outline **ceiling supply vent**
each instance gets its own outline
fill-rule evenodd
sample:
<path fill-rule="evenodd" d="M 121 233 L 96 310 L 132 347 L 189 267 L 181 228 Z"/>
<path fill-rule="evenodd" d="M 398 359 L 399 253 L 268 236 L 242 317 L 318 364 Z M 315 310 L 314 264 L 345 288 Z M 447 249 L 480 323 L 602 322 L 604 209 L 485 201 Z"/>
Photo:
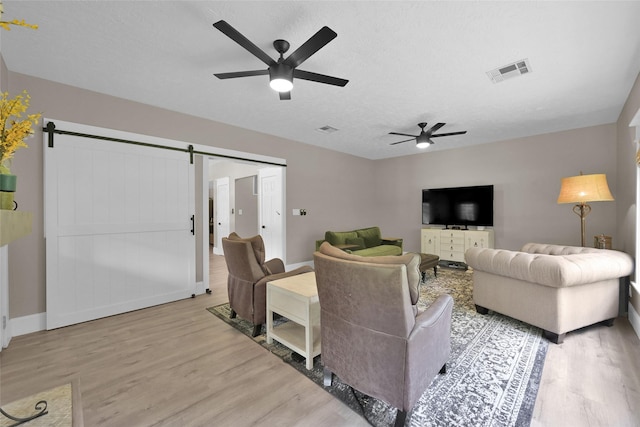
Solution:
<path fill-rule="evenodd" d="M 523 59 L 487 72 L 488 76 L 494 84 L 508 79 L 526 74 L 532 72 L 530 64 L 528 59 Z"/>
<path fill-rule="evenodd" d="M 326 125 L 322 127 L 316 129 L 316 131 L 327 134 L 330 134 L 335 132 L 339 130 L 338 129 L 328 125 Z"/>

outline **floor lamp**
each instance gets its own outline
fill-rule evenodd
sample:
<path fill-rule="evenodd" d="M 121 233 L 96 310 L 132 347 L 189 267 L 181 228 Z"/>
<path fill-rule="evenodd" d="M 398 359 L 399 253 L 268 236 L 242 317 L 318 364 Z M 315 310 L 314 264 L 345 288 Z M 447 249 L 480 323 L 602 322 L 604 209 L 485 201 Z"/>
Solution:
<path fill-rule="evenodd" d="M 577 176 L 562 178 L 560 193 L 556 203 L 576 203 L 572 210 L 581 218 L 581 245 L 585 247 L 585 219 L 592 209 L 586 202 L 607 201 L 613 201 L 614 199 L 609 189 L 605 174 L 597 174 L 585 175 L 581 174 Z"/>

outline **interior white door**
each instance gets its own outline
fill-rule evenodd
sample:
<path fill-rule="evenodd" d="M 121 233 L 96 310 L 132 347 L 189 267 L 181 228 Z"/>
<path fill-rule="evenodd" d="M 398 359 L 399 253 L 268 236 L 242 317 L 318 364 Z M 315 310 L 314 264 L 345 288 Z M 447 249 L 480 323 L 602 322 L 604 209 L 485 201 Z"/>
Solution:
<path fill-rule="evenodd" d="M 283 180 L 283 172 L 281 167 L 260 169 L 258 175 L 259 183 L 259 220 L 261 225 L 260 232 L 263 238 L 265 245 L 265 253 L 266 259 L 279 258 L 284 259 L 284 242 L 283 238 L 284 222 L 284 216 L 283 195 L 284 191 Z"/>
<path fill-rule="evenodd" d="M 194 209 L 194 167 L 189 161 L 189 155 L 183 152 L 105 141 L 70 135 L 56 135 L 53 149 L 45 146 L 45 209 L 47 330 L 188 297 L 195 292 L 195 237 L 192 231 L 192 217 Z"/>
<path fill-rule="evenodd" d="M 216 245 L 214 249 L 214 254 L 223 255 L 222 238 L 228 236 L 230 232 L 230 203 L 229 199 L 230 195 L 229 185 L 229 177 L 223 177 L 216 180 L 216 199 L 215 203 L 216 211 Z"/>

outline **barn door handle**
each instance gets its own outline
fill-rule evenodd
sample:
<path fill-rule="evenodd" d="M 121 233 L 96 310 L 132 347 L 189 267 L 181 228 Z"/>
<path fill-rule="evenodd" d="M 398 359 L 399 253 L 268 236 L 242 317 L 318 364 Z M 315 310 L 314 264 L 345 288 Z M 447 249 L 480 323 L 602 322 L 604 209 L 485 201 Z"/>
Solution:
<path fill-rule="evenodd" d="M 194 235 L 195 235 L 195 228 L 194 215 L 192 215 L 191 218 L 191 234 Z"/>

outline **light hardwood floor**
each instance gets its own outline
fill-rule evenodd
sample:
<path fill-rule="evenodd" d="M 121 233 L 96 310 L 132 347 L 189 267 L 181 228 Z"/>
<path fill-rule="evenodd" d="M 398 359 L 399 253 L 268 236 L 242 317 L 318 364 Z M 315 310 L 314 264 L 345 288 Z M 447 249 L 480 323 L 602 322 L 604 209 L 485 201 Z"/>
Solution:
<path fill-rule="evenodd" d="M 40 332 L 14 338 L 9 347 L 0 353 L 0 405 L 73 380 L 78 381 L 81 391 L 85 426 L 367 426 L 366 422 L 337 400 L 282 361 L 206 311 L 206 307 L 226 302 L 226 268 L 222 257 L 211 255 L 211 294 L 46 332 Z M 625 318 L 619 318 L 613 328 L 595 327 L 568 334 L 563 345 L 550 345 L 531 426 L 640 426 L 640 343 Z"/>

